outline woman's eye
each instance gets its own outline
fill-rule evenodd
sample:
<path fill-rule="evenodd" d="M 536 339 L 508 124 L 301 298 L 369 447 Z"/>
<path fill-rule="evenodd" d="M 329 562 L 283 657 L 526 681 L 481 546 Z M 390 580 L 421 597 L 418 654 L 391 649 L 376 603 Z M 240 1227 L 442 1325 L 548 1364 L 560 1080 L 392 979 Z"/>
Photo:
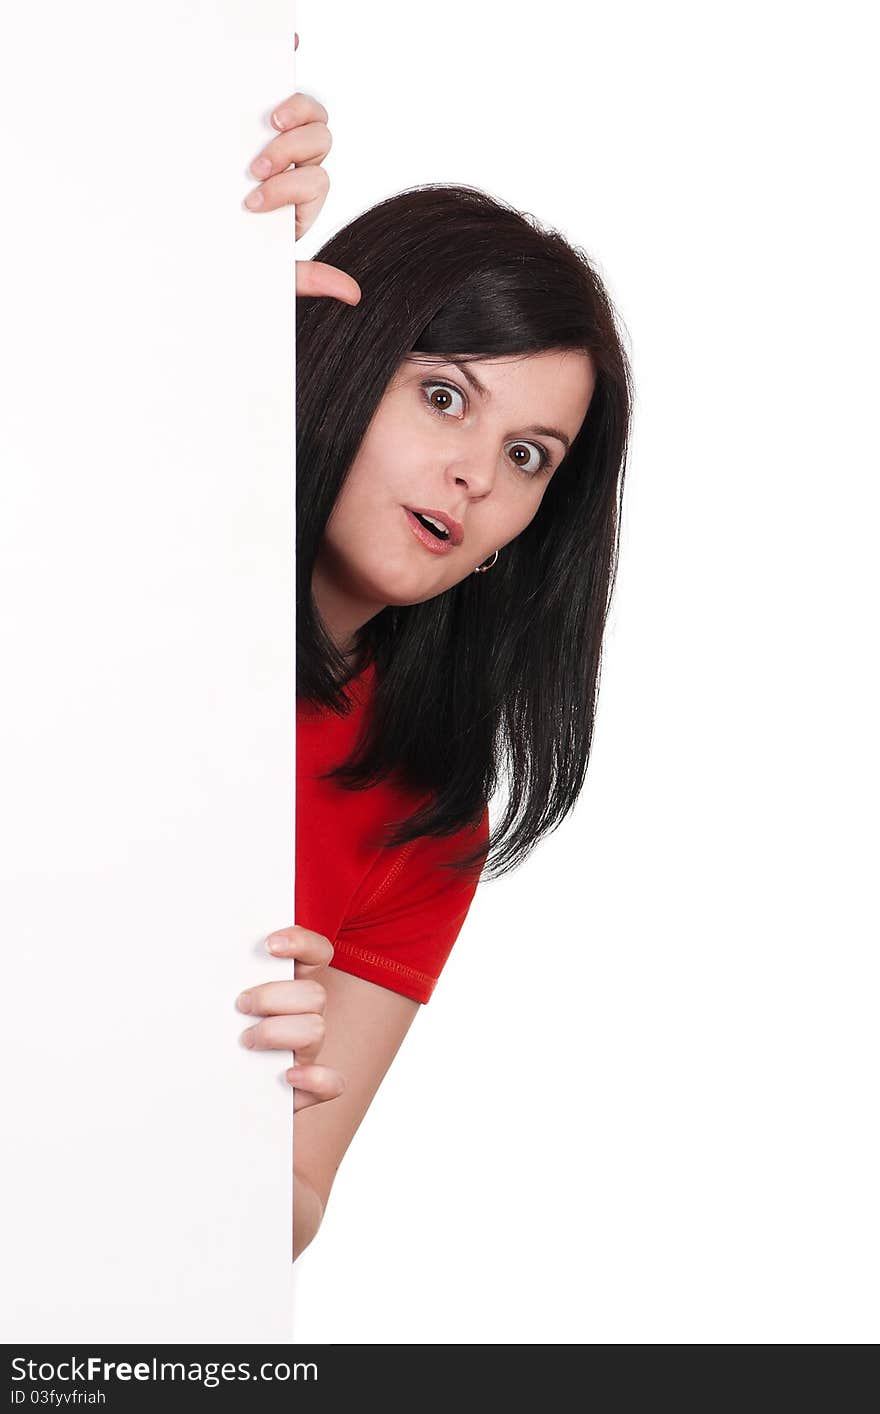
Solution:
<path fill-rule="evenodd" d="M 422 394 L 431 410 L 440 415 L 461 416 L 466 409 L 466 399 L 459 389 L 447 383 L 425 382 L 420 385 Z M 545 449 L 538 444 L 526 442 L 518 442 L 511 445 L 509 453 L 514 466 L 528 476 L 537 475 L 548 467 L 551 459 Z"/>
<path fill-rule="evenodd" d="M 442 383 L 424 383 L 422 385 L 423 394 L 432 410 L 441 414 L 452 412 L 458 416 L 464 409 L 464 398 L 460 391 L 453 386 Z M 456 407 L 455 402 L 456 398 L 460 400 L 460 406 Z"/>
<path fill-rule="evenodd" d="M 511 445 L 509 451 L 511 459 L 518 468 L 528 474 L 537 474 L 547 466 L 549 458 L 545 450 L 536 444 L 525 442 L 519 442 Z"/>

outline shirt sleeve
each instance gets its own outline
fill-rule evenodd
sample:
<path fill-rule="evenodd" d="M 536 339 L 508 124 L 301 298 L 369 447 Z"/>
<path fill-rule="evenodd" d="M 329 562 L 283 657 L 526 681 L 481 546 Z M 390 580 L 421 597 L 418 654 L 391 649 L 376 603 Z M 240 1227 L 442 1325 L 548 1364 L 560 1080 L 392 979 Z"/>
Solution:
<path fill-rule="evenodd" d="M 378 865 L 367 874 L 333 942 L 334 954 L 330 965 L 422 1002 L 427 1004 L 464 922 L 479 883 L 479 865 L 467 874 L 440 867 L 441 863 L 468 854 L 480 843 L 485 848 L 489 832 L 488 808 L 484 810 L 478 825 L 445 837 L 423 836 L 396 849 L 382 851 Z"/>

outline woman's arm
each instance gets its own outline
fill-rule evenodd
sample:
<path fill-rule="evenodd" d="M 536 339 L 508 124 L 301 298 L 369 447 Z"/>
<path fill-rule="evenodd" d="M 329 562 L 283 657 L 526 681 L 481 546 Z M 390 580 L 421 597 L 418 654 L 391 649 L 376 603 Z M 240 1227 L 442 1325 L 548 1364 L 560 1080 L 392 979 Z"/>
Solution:
<path fill-rule="evenodd" d="M 293 1253 L 294 1261 L 317 1233 L 339 1165 L 420 1007 L 419 1002 L 332 967 L 321 975 L 326 994 L 324 1016 L 326 1029 L 320 1061 L 345 1076 L 345 1090 L 329 1103 L 319 1104 L 297 1111 L 294 1123 L 294 1224 Z"/>
<path fill-rule="evenodd" d="M 271 934 L 267 946 L 275 957 L 294 960 L 294 979 L 262 983 L 243 992 L 236 1001 L 238 1009 L 247 1013 L 252 1023 L 240 1039 L 253 1050 L 294 1051 L 297 1061 L 284 1074 L 294 1088 L 293 1166 L 294 1170 L 293 1258 L 298 1257 L 318 1231 L 336 1173 L 351 1141 L 421 1004 L 389 989 L 329 966 L 334 951 L 327 937 L 297 925 Z"/>
<path fill-rule="evenodd" d="M 311 1241 L 317 1232 L 323 1216 L 323 1206 L 315 1190 L 294 1169 L 293 1184 L 293 1254 L 294 1260 Z"/>

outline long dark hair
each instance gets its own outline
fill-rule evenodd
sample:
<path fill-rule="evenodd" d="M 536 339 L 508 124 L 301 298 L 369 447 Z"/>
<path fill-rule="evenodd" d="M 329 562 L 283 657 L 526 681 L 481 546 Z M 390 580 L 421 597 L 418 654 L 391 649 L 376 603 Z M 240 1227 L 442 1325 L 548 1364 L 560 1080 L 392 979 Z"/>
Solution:
<path fill-rule="evenodd" d="M 310 586 L 327 521 L 381 398 L 404 356 L 493 357 L 568 349 L 588 351 L 597 377 L 583 426 L 554 474 L 532 521 L 501 553 L 493 567 L 420 604 L 385 607 L 356 634 L 357 670 L 371 659 L 376 665 L 376 692 L 364 734 L 348 759 L 328 774 L 350 789 L 364 789 L 393 772 L 430 796 L 427 804 L 385 834 L 387 847 L 427 835 L 444 835 L 475 823 L 502 780 L 509 796 L 487 844 L 455 860 L 453 867 L 499 878 L 516 866 L 570 812 L 583 786 L 592 740 L 604 630 L 617 567 L 621 502 L 632 406 L 631 372 L 610 298 L 587 256 L 558 233 L 475 188 L 443 183 L 412 187 L 368 209 L 326 242 L 314 257 L 349 272 L 363 289 L 358 306 L 320 297 L 297 298 L 297 695 L 341 713 L 349 708 L 345 688 L 354 671 L 321 624 Z"/>

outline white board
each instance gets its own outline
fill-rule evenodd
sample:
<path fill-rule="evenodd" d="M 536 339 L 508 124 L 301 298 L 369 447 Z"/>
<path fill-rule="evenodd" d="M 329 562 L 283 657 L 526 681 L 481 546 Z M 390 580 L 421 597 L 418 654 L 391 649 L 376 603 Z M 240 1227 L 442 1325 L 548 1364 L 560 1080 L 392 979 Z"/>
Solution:
<path fill-rule="evenodd" d="M 4 1338 L 8 1341 L 272 1341 L 289 1339 L 292 1302 L 290 1191 L 292 1097 L 281 1053 L 249 1053 L 237 1041 L 247 1021 L 233 1006 L 242 987 L 290 972 L 262 951 L 263 935 L 294 920 L 293 210 L 263 219 L 244 210 L 249 163 L 271 135 L 269 111 L 295 88 L 293 7 L 288 0 L 254 0 L 193 9 L 160 0 L 138 15 L 102 0 L 71 6 L 44 0 L 6 26 L 0 72 L 0 128 L 4 132 L 0 560 L 3 790 L 0 901 L 4 958 Z"/>

